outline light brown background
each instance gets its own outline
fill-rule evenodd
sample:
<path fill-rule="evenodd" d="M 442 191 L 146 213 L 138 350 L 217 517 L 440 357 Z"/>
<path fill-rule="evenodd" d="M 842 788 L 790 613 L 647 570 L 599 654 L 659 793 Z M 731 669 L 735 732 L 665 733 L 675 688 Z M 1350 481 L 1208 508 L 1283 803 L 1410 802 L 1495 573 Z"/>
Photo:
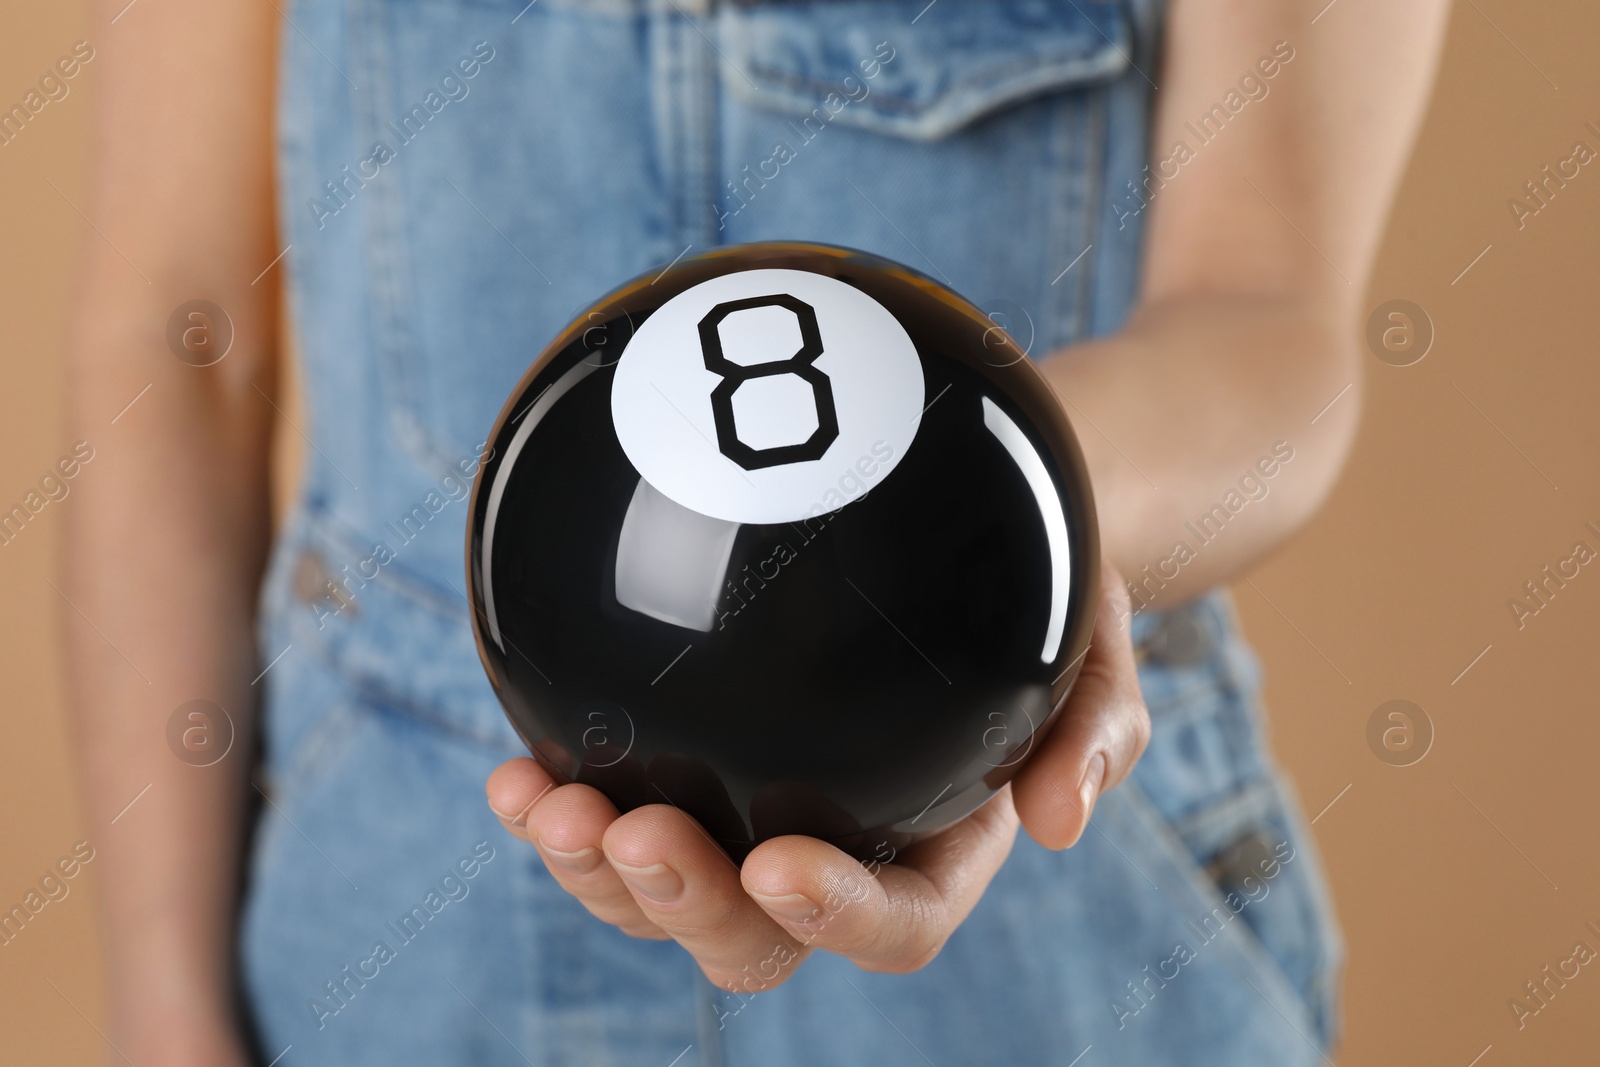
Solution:
<path fill-rule="evenodd" d="M 1235 590 L 1246 626 L 1265 660 L 1275 744 L 1315 822 L 1348 940 L 1345 1064 L 1571 1064 L 1600 1062 L 1600 967 L 1587 967 L 1519 1032 L 1506 1001 L 1583 939 L 1600 951 L 1584 922 L 1600 923 L 1600 718 L 1597 707 L 1600 565 L 1589 566 L 1519 632 L 1506 601 L 1581 538 L 1600 551 L 1584 521 L 1600 522 L 1600 365 L 1595 342 L 1600 163 L 1592 164 L 1519 232 L 1505 201 L 1582 139 L 1600 150 L 1600 61 L 1600 10 L 1587 0 L 1521 4 L 1506 0 L 1462 0 L 1454 11 L 1443 72 L 1365 306 L 1407 297 L 1428 311 L 1438 334 L 1428 357 L 1408 369 L 1369 362 L 1367 420 L 1347 475 L 1320 518 Z M 86 133 L 94 65 L 0 154 L 0 501 L 9 507 L 66 451 L 59 370 L 75 248 L 97 238 L 61 194 L 83 204 Z M 45 579 L 58 564 L 54 541 L 72 497 L 49 508 L 0 554 L 0 904 L 9 909 L 85 831 L 71 770 L 55 620 L 66 607 Z M 92 1063 L 103 1058 L 93 863 L 65 901 L 50 904 L 0 956 L 0 1061 Z M 92 36 L 81 0 L 8 11 L 0 37 L 0 102 L 10 106 L 78 39 Z M 1393 697 L 1420 703 L 1438 732 L 1428 757 L 1407 769 L 1385 765 L 1368 749 L 1364 728 L 1373 709 Z"/>

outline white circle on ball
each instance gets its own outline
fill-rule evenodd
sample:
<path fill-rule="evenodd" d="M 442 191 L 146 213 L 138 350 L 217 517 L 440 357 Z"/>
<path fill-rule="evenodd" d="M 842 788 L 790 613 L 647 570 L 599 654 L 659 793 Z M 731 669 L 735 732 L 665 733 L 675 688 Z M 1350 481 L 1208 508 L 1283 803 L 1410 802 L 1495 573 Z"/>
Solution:
<path fill-rule="evenodd" d="M 657 491 L 687 509 L 726 521 L 764 524 L 788 522 L 832 512 L 864 496 L 892 472 L 915 438 L 926 399 L 921 362 L 910 336 L 892 313 L 859 289 L 824 275 L 789 269 L 759 269 L 715 277 L 672 297 L 639 326 L 617 363 L 611 391 L 612 416 L 619 441 L 630 462 Z"/>

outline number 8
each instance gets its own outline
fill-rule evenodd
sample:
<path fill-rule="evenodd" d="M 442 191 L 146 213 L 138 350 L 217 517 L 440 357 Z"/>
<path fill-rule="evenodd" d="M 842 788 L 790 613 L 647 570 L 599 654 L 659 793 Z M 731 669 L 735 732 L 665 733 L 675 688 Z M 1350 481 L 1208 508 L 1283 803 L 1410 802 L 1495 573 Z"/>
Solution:
<path fill-rule="evenodd" d="M 813 364 L 823 351 L 816 314 L 810 305 L 784 293 L 716 304 L 698 325 L 706 369 L 724 379 L 710 394 L 720 452 L 748 471 L 784 464 L 820 459 L 839 434 L 830 378 Z M 757 449 L 739 439 L 732 402 L 734 393 L 748 380 L 790 373 L 811 385 L 818 427 L 806 441 L 796 444 Z M 802 341 L 802 348 L 787 358 L 741 366 L 725 356 L 719 326 L 731 313 L 767 306 L 783 307 L 795 315 Z"/>

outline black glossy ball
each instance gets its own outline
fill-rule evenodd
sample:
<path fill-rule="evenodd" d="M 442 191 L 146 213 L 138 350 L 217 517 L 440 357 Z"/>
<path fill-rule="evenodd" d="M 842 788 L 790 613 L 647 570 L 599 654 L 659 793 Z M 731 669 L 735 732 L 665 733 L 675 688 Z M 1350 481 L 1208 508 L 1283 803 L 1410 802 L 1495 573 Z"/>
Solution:
<path fill-rule="evenodd" d="M 1057 397 L 1010 337 L 980 310 L 920 273 L 864 253 L 819 245 L 778 243 L 722 249 L 628 284 L 580 315 L 535 361 L 500 414 L 473 496 L 466 558 L 478 645 L 489 677 L 521 738 L 558 780 L 591 783 L 623 809 L 668 802 L 693 815 L 736 859 L 770 837 L 802 832 L 878 858 L 967 815 L 1017 772 L 1059 710 L 1088 645 L 1098 587 L 1097 525 L 1081 455 Z"/>

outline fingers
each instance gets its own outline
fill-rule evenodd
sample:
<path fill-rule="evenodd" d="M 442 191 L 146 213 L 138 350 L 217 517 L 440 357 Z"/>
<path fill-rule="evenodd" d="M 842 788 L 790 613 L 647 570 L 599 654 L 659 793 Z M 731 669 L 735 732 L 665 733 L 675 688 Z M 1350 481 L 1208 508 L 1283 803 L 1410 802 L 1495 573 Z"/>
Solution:
<path fill-rule="evenodd" d="M 1144 750 L 1150 735 L 1150 718 L 1140 691 L 1130 632 L 1115 621 L 1128 616 L 1128 596 L 1121 576 L 1107 563 L 1102 565 L 1100 602 L 1086 659 L 1060 718 L 1035 755 L 1012 782 L 1015 806 L 1023 826 L 1036 842 L 1056 850 L 1074 845 L 1087 827 L 1097 797 L 1126 778 Z"/>
<path fill-rule="evenodd" d="M 509 761 L 493 771 L 486 786 L 490 807 L 510 832 L 534 845 L 554 879 L 599 919 L 635 937 L 661 940 L 667 936 L 644 915 L 619 877 L 606 861 L 600 844 L 607 829 L 618 817 L 615 807 L 601 793 L 585 785 L 557 786 L 534 760 L 525 758 Z"/>
<path fill-rule="evenodd" d="M 555 787 L 555 783 L 548 773 L 534 759 L 519 758 L 505 762 L 492 772 L 486 784 L 486 793 L 488 805 L 509 832 L 524 840 L 529 840 L 526 829 L 526 821 L 535 803 Z"/>
<path fill-rule="evenodd" d="M 794 836 L 767 841 L 753 852 L 740 870 L 691 818 L 672 806 L 650 805 L 621 816 L 603 794 L 583 785 L 557 786 L 533 760 L 513 760 L 495 771 L 487 785 L 490 804 L 510 831 L 534 843 L 556 880 L 597 917 L 636 936 L 672 937 L 694 956 L 710 980 L 723 989 L 751 994 L 782 984 L 814 947 L 846 956 L 868 971 L 913 971 L 931 960 L 970 912 L 1006 858 L 1020 823 L 1045 847 L 1065 848 L 1080 838 L 1098 795 L 1126 777 L 1148 742 L 1150 723 L 1139 689 L 1131 642 L 1115 621 L 1128 610 L 1121 576 L 1107 566 L 1090 647 L 1061 719 L 1017 778 L 972 816 L 873 870 L 818 839 Z"/>
<path fill-rule="evenodd" d="M 742 890 L 737 867 L 691 818 L 672 806 L 652 805 L 621 815 L 601 793 L 585 785 L 557 786 L 534 760 L 520 759 L 503 764 L 491 775 L 486 788 L 490 805 L 510 832 L 534 844 L 556 881 L 598 918 L 636 937 L 678 940 L 719 988 L 747 994 L 773 988 L 793 973 L 808 951 L 764 913 Z"/>
<path fill-rule="evenodd" d="M 739 869 L 688 815 L 668 805 L 653 805 L 633 810 L 612 823 L 604 834 L 604 849 L 612 869 L 620 875 L 641 913 L 693 955 L 709 979 L 721 989 L 751 994 L 776 987 L 790 976 L 809 951 L 797 939 L 778 925 L 742 890 Z"/>
<path fill-rule="evenodd" d="M 1008 787 L 978 810 L 948 830 L 894 857 L 894 864 L 867 866 L 820 840 L 799 836 L 780 837 L 760 845 L 745 862 L 742 871 L 743 888 L 773 919 L 803 945 L 844 955 L 866 970 L 899 973 L 915 970 L 930 962 L 975 905 L 1009 853 L 1019 824 Z"/>

